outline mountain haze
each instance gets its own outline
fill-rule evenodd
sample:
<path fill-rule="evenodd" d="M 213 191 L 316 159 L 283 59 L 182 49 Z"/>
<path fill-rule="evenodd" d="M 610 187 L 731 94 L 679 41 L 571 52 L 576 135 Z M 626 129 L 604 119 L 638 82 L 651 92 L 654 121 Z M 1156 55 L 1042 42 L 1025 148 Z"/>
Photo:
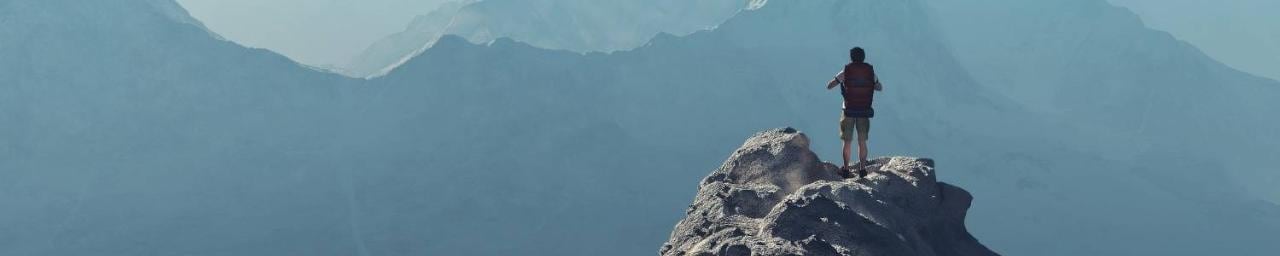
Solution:
<path fill-rule="evenodd" d="M 1270 100 L 1280 97 L 1280 82 L 1252 76 L 1230 68 L 1207 56 L 1198 49 L 1163 32 L 1149 29 L 1130 11 L 1099 1 L 1053 0 L 1032 2 L 1013 0 L 980 0 L 963 2 L 931 0 L 930 4 L 959 60 L 982 85 L 1018 101 L 1026 108 L 1047 118 L 1072 121 L 1069 125 L 1101 135 L 1082 138 L 1086 149 L 1141 163 L 1154 156 L 1174 154 L 1182 156 L 1164 166 L 1151 166 L 1136 171 L 1157 175 L 1182 168 L 1195 176 L 1202 169 L 1220 169 L 1255 192 L 1274 202 L 1280 202 L 1280 190 L 1272 185 L 1280 181 L 1280 175 L 1271 164 L 1252 160 L 1280 154 L 1280 137 L 1269 131 L 1280 130 L 1280 122 L 1268 115 L 1280 112 L 1280 105 Z M 1020 11 L 1004 11 L 1001 7 Z"/>
<path fill-rule="evenodd" d="M 1234 68 L 1274 80 L 1280 79 L 1280 52 L 1280 28 L 1274 25 L 1280 23 L 1280 19 L 1273 14 L 1273 10 L 1280 9 L 1280 2 L 1267 0 L 1199 1 L 1195 0 L 1108 0 L 1116 5 L 1129 8 L 1141 16 L 1145 24 L 1152 28 L 1170 32 L 1176 37 L 1195 45 L 1211 56 Z"/>

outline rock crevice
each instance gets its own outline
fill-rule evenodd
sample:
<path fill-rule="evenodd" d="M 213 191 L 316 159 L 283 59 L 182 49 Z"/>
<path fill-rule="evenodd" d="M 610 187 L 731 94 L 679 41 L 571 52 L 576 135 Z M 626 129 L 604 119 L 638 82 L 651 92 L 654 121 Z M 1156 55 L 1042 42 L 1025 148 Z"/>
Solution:
<path fill-rule="evenodd" d="M 719 168 L 705 178 L 684 219 L 678 223 L 659 253 L 666 256 L 685 255 L 997 255 L 970 235 L 963 224 L 973 196 L 961 188 L 937 181 L 933 161 L 929 159 L 905 157 L 888 157 L 874 160 L 868 171 L 869 176 L 846 179 L 837 174 L 838 166 L 820 161 L 809 148 L 809 139 L 791 127 L 758 133 L 749 139 Z"/>

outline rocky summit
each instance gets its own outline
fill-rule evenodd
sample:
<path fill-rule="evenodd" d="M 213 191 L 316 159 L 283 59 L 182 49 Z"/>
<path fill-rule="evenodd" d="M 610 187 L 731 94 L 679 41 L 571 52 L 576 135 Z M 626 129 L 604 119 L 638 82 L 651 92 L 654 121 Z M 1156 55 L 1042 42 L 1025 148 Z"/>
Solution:
<path fill-rule="evenodd" d="M 867 177 L 841 177 L 836 165 L 823 162 L 809 148 L 809 139 L 791 127 L 761 132 L 748 139 L 725 163 L 702 181 L 697 196 L 660 251 L 663 256 L 690 255 L 997 255 L 970 235 L 963 223 L 973 198 L 969 193 L 959 187 L 936 181 L 934 162 L 925 158 L 893 157 L 875 159 L 869 167 Z"/>

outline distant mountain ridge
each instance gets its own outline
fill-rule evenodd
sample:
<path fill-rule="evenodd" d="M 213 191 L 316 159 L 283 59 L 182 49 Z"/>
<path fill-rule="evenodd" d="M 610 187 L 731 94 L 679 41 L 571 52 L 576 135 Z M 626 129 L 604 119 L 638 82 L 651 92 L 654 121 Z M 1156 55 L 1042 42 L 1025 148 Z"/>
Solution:
<path fill-rule="evenodd" d="M 587 52 L 609 52 L 639 47 L 655 35 L 661 33 L 684 35 L 713 27 L 746 6 L 744 0 L 714 0 L 692 1 L 663 0 L 655 1 L 529 0 L 485 0 L 451 2 L 414 20 L 405 31 L 390 36 L 375 43 L 345 66 L 340 72 L 352 77 L 374 77 L 384 75 L 424 49 L 431 47 L 441 35 L 457 35 L 476 43 L 486 43 L 499 38 L 510 38 L 542 48 Z"/>
<path fill-rule="evenodd" d="M 1280 80 L 1280 69 L 1274 67 L 1280 66 L 1280 29 L 1273 25 L 1280 22 L 1270 11 L 1280 9 L 1280 2 L 1265 0 L 1238 0 L 1219 2 L 1211 2 L 1191 0 L 1108 0 L 1119 6 L 1127 7 L 1141 16 L 1145 24 L 1152 28 L 1167 31 L 1179 38 L 1193 44 L 1215 58 L 1237 69 L 1274 80 Z"/>
<path fill-rule="evenodd" d="M 374 43 L 337 71 L 345 75 L 355 77 L 364 77 L 377 76 L 385 74 L 434 45 L 437 39 L 446 33 L 460 10 L 476 1 L 455 1 L 445 3 L 429 13 L 416 17 L 404 31 L 389 36 Z"/>

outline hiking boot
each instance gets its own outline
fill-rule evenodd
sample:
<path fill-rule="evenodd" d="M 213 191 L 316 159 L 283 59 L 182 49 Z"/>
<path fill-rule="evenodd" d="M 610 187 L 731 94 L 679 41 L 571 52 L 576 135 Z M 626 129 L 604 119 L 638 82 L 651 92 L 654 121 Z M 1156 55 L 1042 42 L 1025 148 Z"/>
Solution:
<path fill-rule="evenodd" d="M 843 166 L 838 169 L 837 174 L 838 175 L 846 179 L 853 178 L 853 168 L 850 166 Z"/>
<path fill-rule="evenodd" d="M 869 167 L 871 163 L 869 162 L 859 162 L 855 167 L 858 173 L 858 176 L 864 178 L 868 176 L 868 174 L 867 170 Z"/>

